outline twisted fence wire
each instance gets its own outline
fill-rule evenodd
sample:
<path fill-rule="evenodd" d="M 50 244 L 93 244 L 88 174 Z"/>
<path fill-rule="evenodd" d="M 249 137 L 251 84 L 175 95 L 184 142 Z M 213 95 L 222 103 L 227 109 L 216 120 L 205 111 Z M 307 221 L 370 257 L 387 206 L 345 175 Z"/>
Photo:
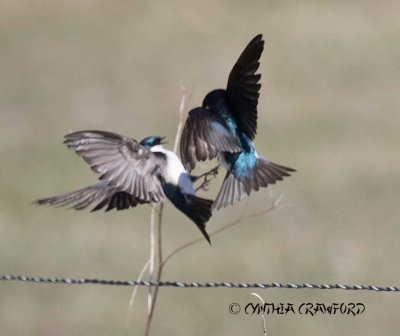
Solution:
<path fill-rule="evenodd" d="M 357 285 L 336 284 L 288 283 L 275 282 L 265 283 L 223 282 L 191 282 L 169 281 L 156 281 L 134 280 L 117 280 L 90 278 L 49 277 L 40 276 L 16 275 L 5 274 L 0 276 L 0 281 L 15 281 L 36 283 L 55 284 L 80 285 L 90 285 L 129 286 L 162 287 L 189 288 L 249 288 L 268 289 L 272 288 L 289 289 L 329 289 L 352 290 L 358 290 L 384 292 L 400 292 L 400 287 L 396 286 Z"/>

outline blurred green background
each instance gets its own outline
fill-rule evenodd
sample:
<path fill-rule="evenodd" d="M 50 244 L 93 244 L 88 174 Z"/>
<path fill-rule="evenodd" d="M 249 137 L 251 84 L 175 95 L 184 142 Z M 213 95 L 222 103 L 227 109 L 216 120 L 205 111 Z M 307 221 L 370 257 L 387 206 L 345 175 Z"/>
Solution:
<path fill-rule="evenodd" d="M 272 189 L 275 199 L 284 193 L 283 207 L 256 219 L 246 221 L 214 238 L 212 248 L 205 242 L 196 245 L 176 256 L 165 268 L 164 280 L 209 281 L 368 283 L 399 286 L 400 182 L 400 94 L 399 1 L 191 1 L 4 1 L 0 1 L 0 273 L 127 279 L 135 279 L 148 257 L 150 206 L 142 206 L 127 212 L 93 213 L 31 206 L 33 200 L 88 185 L 97 178 L 82 160 L 63 146 L 62 137 L 71 130 L 98 129 L 114 131 L 140 139 L 149 134 L 167 135 L 172 146 L 177 126 L 181 82 L 193 90 L 190 107 L 198 106 L 208 90 L 225 85 L 231 67 L 249 40 L 258 33 L 263 33 L 267 43 L 260 68 L 263 75 L 259 112 L 258 152 L 279 163 L 296 168 L 298 172 Z M 131 288 L 88 286 L 40 285 L 2 282 L 0 286 L 0 323 L 2 335 L 124 335 Z M 271 289 L 255 291 L 269 302 L 363 302 L 367 311 L 361 316 L 267 316 L 268 335 L 338 334 L 343 335 L 396 335 L 400 326 L 399 294 L 333 291 Z M 161 288 L 152 330 L 154 335 L 262 335 L 260 316 L 229 315 L 228 304 L 257 302 L 250 290 Z M 164 253 L 200 235 L 196 227 L 167 203 L 164 218 Z M 245 211 L 248 216 L 269 206 L 269 191 L 263 190 L 233 207 L 217 212 L 209 223 L 210 231 L 238 218 Z M 130 336 L 143 334 L 146 316 L 147 290 L 141 288 L 131 318 Z M 223 173 L 207 195 L 215 196 Z"/>

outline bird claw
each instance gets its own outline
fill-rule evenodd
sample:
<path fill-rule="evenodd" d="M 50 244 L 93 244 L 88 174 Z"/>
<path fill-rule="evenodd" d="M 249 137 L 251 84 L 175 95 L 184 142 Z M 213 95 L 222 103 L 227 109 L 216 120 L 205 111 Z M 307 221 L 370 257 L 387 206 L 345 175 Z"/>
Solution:
<path fill-rule="evenodd" d="M 201 190 L 208 191 L 208 187 L 211 180 L 210 175 L 213 179 L 214 178 L 216 177 L 218 173 L 219 165 L 209 171 L 197 177 L 197 180 L 201 178 L 203 178 L 203 182 L 200 185 L 200 186 L 195 189 L 196 191 Z"/>
<path fill-rule="evenodd" d="M 200 190 L 208 191 L 209 180 L 206 180 L 206 179 L 201 183 L 202 184 L 195 189 L 196 192 Z"/>

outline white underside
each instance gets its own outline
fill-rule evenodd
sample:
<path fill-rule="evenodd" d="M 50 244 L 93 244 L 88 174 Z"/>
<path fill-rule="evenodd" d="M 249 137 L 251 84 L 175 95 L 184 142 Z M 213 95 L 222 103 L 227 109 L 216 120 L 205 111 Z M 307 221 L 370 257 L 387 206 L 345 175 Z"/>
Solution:
<path fill-rule="evenodd" d="M 165 181 L 168 183 L 179 186 L 182 191 L 187 194 L 195 194 L 195 190 L 191 179 L 189 175 L 186 171 L 182 163 L 175 153 L 162 147 L 160 144 L 151 148 L 151 152 L 161 152 L 167 156 L 167 162 L 164 174 Z"/>

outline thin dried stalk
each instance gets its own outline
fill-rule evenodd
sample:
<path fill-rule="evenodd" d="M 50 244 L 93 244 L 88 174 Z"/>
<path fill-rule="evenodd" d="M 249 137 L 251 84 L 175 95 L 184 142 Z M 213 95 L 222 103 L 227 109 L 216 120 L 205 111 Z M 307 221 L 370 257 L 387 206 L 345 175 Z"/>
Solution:
<path fill-rule="evenodd" d="M 149 261 L 150 259 L 149 270 L 149 281 L 152 281 L 154 276 L 155 260 L 155 234 L 156 236 L 155 227 L 155 216 L 157 204 L 153 204 L 152 207 L 150 221 L 150 254 Z M 154 289 L 151 287 L 149 287 L 148 297 L 147 302 L 148 312 L 148 316 L 149 316 L 152 308 L 153 294 Z"/>
<path fill-rule="evenodd" d="M 162 225 L 163 203 L 159 203 L 161 204 L 157 207 L 158 219 L 157 233 L 158 239 L 157 243 L 158 257 L 158 266 L 156 272 L 156 282 L 159 282 L 161 279 L 163 265 L 162 254 L 162 230 L 161 232 Z M 150 305 L 150 309 L 148 312 L 148 317 L 146 323 L 145 335 L 148 336 L 150 332 L 150 328 L 154 313 L 155 305 L 158 294 L 159 287 L 158 286 L 154 287 L 152 292 L 150 296 L 151 300 Z M 153 252 L 155 257 L 155 246 Z"/>
<path fill-rule="evenodd" d="M 158 267 L 156 273 L 156 282 L 160 281 L 162 276 L 164 261 L 163 262 L 162 245 L 162 225 L 163 203 L 162 203 L 157 207 L 158 215 L 158 226 L 157 231 L 158 239 L 157 247 L 158 253 Z M 174 152 L 177 152 L 180 137 L 183 126 L 184 115 L 189 95 L 188 96 L 188 91 L 182 84 L 181 88 L 182 92 L 180 104 L 179 109 L 179 121 L 175 138 L 174 147 Z M 151 324 L 153 318 L 156 300 L 159 292 L 159 287 L 155 286 L 153 290 L 149 290 L 148 301 L 148 315 L 146 323 L 145 336 L 149 336 Z M 150 254 L 154 263 L 155 255 L 155 245 L 151 244 L 151 250 Z M 154 242 L 155 233 L 152 229 L 151 232 L 151 242 Z M 151 279 L 153 278 L 154 268 L 152 273 L 150 272 Z M 154 206 L 152 212 L 152 220 L 153 218 L 153 214 Z"/>
<path fill-rule="evenodd" d="M 130 300 L 128 305 L 128 309 L 126 317 L 126 335 L 130 335 L 129 334 L 131 327 L 131 314 L 135 301 L 137 293 L 139 286 L 134 286 Z M 139 281 L 141 281 L 145 273 L 148 269 L 150 264 L 150 258 L 145 264 L 142 269 L 137 279 Z"/>

